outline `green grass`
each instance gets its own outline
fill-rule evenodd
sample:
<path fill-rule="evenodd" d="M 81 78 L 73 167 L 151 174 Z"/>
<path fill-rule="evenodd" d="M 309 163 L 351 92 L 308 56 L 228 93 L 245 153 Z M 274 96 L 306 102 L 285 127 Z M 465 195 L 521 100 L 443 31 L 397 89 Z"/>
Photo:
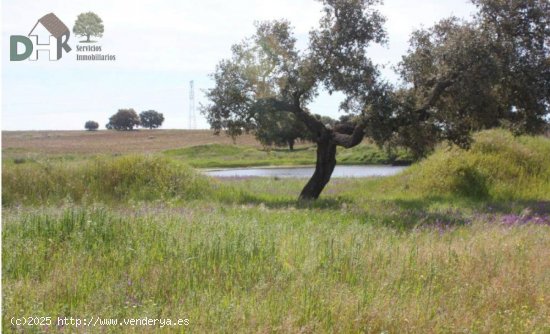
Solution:
<path fill-rule="evenodd" d="M 144 318 L 188 318 L 190 326 L 161 329 L 165 332 L 190 333 L 544 333 L 550 332 L 550 203 L 547 173 L 549 140 L 541 137 L 513 137 L 501 130 L 479 133 L 470 152 L 444 147 L 403 174 L 385 179 L 332 179 L 318 202 L 296 202 L 296 198 L 305 180 L 279 179 L 233 179 L 219 181 L 200 176 L 181 161 L 182 156 L 129 156 L 50 162 L 30 161 L 3 166 L 2 254 L 3 288 L 3 332 L 54 333 L 62 330 L 55 327 L 15 327 L 10 324 L 10 317 L 24 315 L 61 317 Z M 159 333 L 160 327 L 116 327 L 94 328 L 65 327 L 64 332 Z M 215 152 L 195 147 L 195 154 L 216 156 L 232 154 L 223 145 Z M 458 173 L 461 167 L 472 172 Z"/>
<path fill-rule="evenodd" d="M 177 161 L 157 156 L 147 156 L 130 155 L 119 157 L 100 157 L 93 159 L 75 162 L 50 160 L 2 166 L 2 201 L 3 205 L 25 204 L 29 205 L 56 203 L 61 201 L 78 202 L 117 202 L 163 200 L 201 199 L 208 195 L 211 188 L 207 178 L 199 174 L 189 167 Z"/>
<path fill-rule="evenodd" d="M 220 145 L 207 145 L 187 148 L 164 155 L 129 155 L 117 157 L 104 156 L 85 160 L 66 159 L 34 160 L 17 163 L 5 164 L 2 173 L 3 178 L 2 203 L 7 206 L 20 204 L 31 205 L 58 204 L 64 201 L 83 203 L 122 203 L 146 201 L 170 201 L 175 203 L 190 200 L 213 199 L 231 203 L 251 201 L 255 203 L 277 201 L 282 197 L 297 195 L 306 180 L 288 180 L 282 188 L 272 184 L 266 188 L 270 196 L 251 190 L 270 180 L 238 181 L 227 187 L 228 182 L 221 182 L 202 176 L 186 164 L 209 165 L 221 157 L 235 156 L 238 161 L 231 161 L 228 157 L 225 163 L 255 164 L 257 155 L 268 153 L 254 148 Z M 550 200 L 550 140 L 543 137 L 514 137 L 506 131 L 494 130 L 477 134 L 472 148 L 467 151 L 454 147 L 442 146 L 430 157 L 412 166 L 400 175 L 380 180 L 356 181 L 363 186 L 350 188 L 359 192 L 339 191 L 341 199 L 345 197 L 350 201 L 370 199 L 415 200 L 420 199 L 474 202 L 524 200 Z M 340 151 L 339 156 L 349 153 L 349 160 L 358 161 L 360 149 L 365 148 L 367 157 L 373 152 L 369 146 Z M 304 154 L 313 148 L 306 148 L 295 152 L 273 152 L 282 156 L 281 161 L 286 161 L 288 154 Z M 294 157 L 287 161 L 297 162 L 299 158 Z M 332 184 L 342 184 L 333 179 Z"/>
<path fill-rule="evenodd" d="M 10 332 L 9 317 L 20 313 L 47 316 L 123 318 L 162 317 L 190 319 L 190 325 L 185 330 L 192 333 L 241 332 L 319 333 L 382 332 L 398 333 L 407 332 L 437 333 L 454 332 L 543 333 L 549 331 L 550 243 L 548 226 L 526 225 L 518 229 L 478 222 L 442 233 L 432 229 L 422 229 L 405 233 L 344 210 L 300 209 L 271 209 L 260 206 L 220 206 L 201 203 L 178 208 L 150 207 L 131 209 L 81 208 L 25 213 L 10 211 L 4 214 L 3 263 L 4 287 L 4 332 Z M 136 328 L 106 328 L 102 332 L 135 332 Z M 138 328 L 144 332 L 157 332 L 158 328 Z"/>
<path fill-rule="evenodd" d="M 306 165 L 315 163 L 315 147 L 310 147 L 298 148 L 291 152 L 283 149 L 267 150 L 263 150 L 252 147 L 239 146 L 233 145 L 209 144 L 165 151 L 164 155 L 184 161 L 191 166 L 198 168 L 226 167 L 261 166 L 284 165 Z"/>
<path fill-rule="evenodd" d="M 166 155 L 184 161 L 191 166 L 199 168 L 226 167 L 276 166 L 287 165 L 314 165 L 316 157 L 316 149 L 315 145 L 302 146 L 297 148 L 293 151 L 286 149 L 260 149 L 252 147 L 216 144 L 209 144 L 177 149 L 168 150 L 163 153 Z M 337 154 L 337 160 L 339 164 L 357 165 L 358 164 L 390 164 L 396 160 L 401 161 L 412 161 L 411 156 L 403 150 L 397 150 L 397 152 L 390 155 L 386 151 L 379 148 L 373 144 L 362 144 L 358 146 L 350 149 L 345 149 L 339 148 Z"/>
<path fill-rule="evenodd" d="M 398 193 L 404 192 L 421 196 L 457 196 L 476 199 L 511 200 L 534 200 L 541 199 L 550 200 L 550 139 L 541 136 L 537 137 L 524 136 L 515 137 L 505 130 L 493 130 L 478 133 L 470 150 L 465 151 L 456 147 L 442 146 L 426 160 L 411 167 L 399 177 L 388 179 L 386 185 Z"/>

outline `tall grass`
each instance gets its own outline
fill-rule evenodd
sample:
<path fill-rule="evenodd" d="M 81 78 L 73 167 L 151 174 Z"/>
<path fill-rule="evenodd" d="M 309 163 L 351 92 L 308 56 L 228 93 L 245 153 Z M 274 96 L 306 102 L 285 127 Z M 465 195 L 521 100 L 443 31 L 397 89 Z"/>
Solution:
<path fill-rule="evenodd" d="M 273 210 L 261 206 L 245 207 L 223 207 L 202 203 L 193 207 L 125 209 L 110 213 L 100 207 L 24 213 L 12 209 L 4 215 L 3 258 L 3 332 L 16 332 L 8 318 L 21 314 L 38 316 L 188 318 L 191 324 L 183 331 L 195 333 L 236 333 L 265 332 L 288 333 L 458 333 L 547 333 L 550 329 L 550 280 L 550 244 L 548 226 L 526 225 L 520 228 L 478 222 L 442 233 L 431 228 L 405 233 L 360 218 L 343 210 Z M 91 332 L 113 333 L 158 332 L 158 327 L 89 328 Z M 35 328 L 35 332 L 56 332 L 58 328 Z M 172 328 L 165 331 L 181 332 L 182 328 Z M 69 332 L 83 329 L 67 328 Z"/>
<path fill-rule="evenodd" d="M 155 156 L 130 155 L 121 157 L 101 157 L 79 162 L 50 161 L 49 160 L 4 166 L 2 170 L 2 205 L 27 204 L 41 204 L 56 203 L 62 200 L 77 202 L 126 202 L 130 200 L 142 201 L 147 200 L 158 200 L 199 199 L 209 194 L 211 190 L 207 178 L 197 173 L 191 168 L 182 163 L 166 158 Z"/>
<path fill-rule="evenodd" d="M 534 137 L 530 136 L 514 137 L 510 132 L 502 130 L 491 130 L 476 134 L 471 149 L 467 150 L 442 145 L 436 152 L 425 160 L 413 166 L 400 176 L 388 179 L 386 185 L 398 192 L 414 194 L 422 196 L 443 196 L 448 195 L 478 199 L 509 200 L 550 199 L 550 139 L 543 136 Z"/>
<path fill-rule="evenodd" d="M 550 333 L 550 256 L 549 139 L 513 136 L 500 130 L 478 134 L 471 151 L 441 147 L 434 155 L 400 175 L 386 179 L 332 179 L 320 200 L 313 203 L 295 203 L 304 180 L 250 179 L 218 182 L 199 175 L 186 165 L 169 157 L 131 156 L 83 161 L 24 162 L 3 167 L 3 210 L 2 214 L 3 332 L 54 333 L 58 332 L 157 333 L 161 328 L 122 326 L 97 328 L 15 327 L 10 324 L 10 317 L 25 316 L 129 318 L 188 318 L 189 326 L 162 329 L 167 332 L 222 333 Z"/>

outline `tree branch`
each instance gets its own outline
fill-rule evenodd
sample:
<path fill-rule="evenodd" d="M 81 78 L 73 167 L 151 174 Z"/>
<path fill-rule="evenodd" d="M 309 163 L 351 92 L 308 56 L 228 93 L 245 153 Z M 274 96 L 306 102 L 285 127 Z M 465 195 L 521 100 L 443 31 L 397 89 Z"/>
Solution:
<path fill-rule="evenodd" d="M 364 137 L 364 131 L 368 123 L 363 119 L 354 127 L 352 134 L 347 134 L 333 131 L 333 139 L 337 146 L 341 146 L 345 148 L 350 148 L 360 144 Z"/>
<path fill-rule="evenodd" d="M 319 137 L 325 134 L 328 130 L 326 126 L 317 118 L 306 110 L 302 109 L 300 100 L 305 91 L 301 90 L 294 93 L 293 96 L 294 107 L 292 111 L 299 119 L 303 121 L 310 130 L 318 135 Z"/>
<path fill-rule="evenodd" d="M 280 111 L 291 112 L 301 121 L 302 121 L 311 132 L 316 135 L 317 140 L 315 140 L 316 142 L 324 135 L 328 134 L 328 130 L 324 124 L 309 112 L 301 108 L 300 103 L 300 96 L 304 93 L 298 92 L 293 95 L 293 103 L 291 103 L 273 98 L 267 99 L 270 105 L 276 110 Z"/>
<path fill-rule="evenodd" d="M 446 89 L 454 84 L 455 80 L 458 75 L 457 74 L 453 74 L 450 79 L 443 80 L 436 82 L 435 86 L 423 105 L 419 108 L 414 111 L 416 112 L 422 112 L 424 113 L 436 103 Z"/>

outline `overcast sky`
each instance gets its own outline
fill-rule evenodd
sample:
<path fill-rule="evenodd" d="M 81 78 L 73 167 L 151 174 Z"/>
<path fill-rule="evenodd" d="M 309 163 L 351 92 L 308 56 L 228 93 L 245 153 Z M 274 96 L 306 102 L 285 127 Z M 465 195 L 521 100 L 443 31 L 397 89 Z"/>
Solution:
<path fill-rule="evenodd" d="M 321 15 L 319 3 L 313 0 L 279 0 L 275 1 L 233 0 L 204 0 L 200 1 L 180 0 L 136 0 L 132 1 L 100 0 L 87 1 L 77 0 L 2 0 L 2 130 L 36 130 L 49 129 L 80 130 L 87 120 L 96 120 L 102 129 L 111 115 L 121 108 L 133 108 L 138 112 L 153 109 L 163 113 L 166 119 L 163 128 L 188 128 L 189 92 L 189 81 L 194 79 L 195 87 L 197 124 L 200 129 L 209 127 L 198 111 L 199 103 L 206 103 L 203 90 L 212 87 L 213 83 L 209 78 L 219 60 L 230 56 L 230 46 L 254 33 L 253 21 L 286 18 L 293 24 L 300 45 L 306 45 L 308 31 L 315 27 Z M 71 30 L 78 14 L 90 11 L 95 12 L 104 20 L 105 34 L 95 45 L 102 45 L 102 54 L 116 54 L 116 62 L 92 62 L 75 61 L 78 38 L 72 34 L 68 44 L 74 49 L 57 61 L 48 60 L 9 62 L 9 35 L 27 35 L 41 16 L 54 12 Z M 386 0 L 380 9 L 387 19 L 386 26 L 390 43 L 386 48 L 376 47 L 371 50 L 372 59 L 378 64 L 387 65 L 382 76 L 394 83 L 397 78 L 391 69 L 407 50 L 409 34 L 415 29 L 429 26 L 440 19 L 448 16 L 469 17 L 475 9 L 467 0 Z M 309 107 L 316 113 L 338 117 L 339 97 L 323 94 Z"/>

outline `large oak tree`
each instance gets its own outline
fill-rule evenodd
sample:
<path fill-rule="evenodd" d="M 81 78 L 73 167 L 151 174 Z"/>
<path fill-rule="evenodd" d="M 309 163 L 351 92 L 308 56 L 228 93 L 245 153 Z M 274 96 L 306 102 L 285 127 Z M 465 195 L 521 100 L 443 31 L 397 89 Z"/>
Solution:
<path fill-rule="evenodd" d="M 336 146 L 350 148 L 359 144 L 363 139 L 367 124 L 365 115 L 367 111 L 376 112 L 390 107 L 391 92 L 385 84 L 378 81 L 379 72 L 367 54 L 367 47 L 373 43 L 384 43 L 386 36 L 383 26 L 384 19 L 375 8 L 379 0 L 323 0 L 324 15 L 320 21 L 319 28 L 310 32 L 308 49 L 304 50 L 297 49 L 290 23 L 286 21 L 278 21 L 258 23 L 255 35 L 232 47 L 232 57 L 221 61 L 214 72 L 215 87 L 206 92 L 211 103 L 202 110 L 214 130 L 226 130 L 231 135 L 237 135 L 254 129 L 257 121 L 254 116 L 259 112 L 285 111 L 294 114 L 297 119 L 305 124 L 313 136 L 313 140 L 317 145 L 317 159 L 314 173 L 300 194 L 300 199 L 317 199 L 329 180 L 336 164 Z M 329 127 L 307 110 L 307 106 L 317 95 L 320 87 L 332 92 L 340 92 L 346 96 L 342 106 L 346 111 L 355 112 L 360 115 L 352 126 Z"/>
<path fill-rule="evenodd" d="M 257 114 L 273 112 L 290 112 L 310 130 L 317 145 L 317 158 L 315 172 L 300 194 L 300 199 L 316 199 L 329 181 L 336 164 L 336 146 L 349 148 L 359 144 L 366 134 L 379 143 L 396 143 L 409 147 L 419 156 L 425 155 L 437 141 L 447 139 L 467 148 L 471 131 L 496 126 L 507 120 L 522 132 L 536 132 L 546 121 L 549 105 L 548 2 L 544 0 L 471 0 L 481 9 L 472 22 L 463 22 L 453 18 L 444 20 L 432 28 L 415 32 L 411 39 L 411 48 L 399 68 L 405 84 L 397 89 L 380 80 L 377 68 L 368 57 L 367 48 L 371 43 L 385 43 L 384 19 L 376 9 L 379 0 L 322 0 L 324 14 L 317 29 L 310 32 L 308 46 L 304 51 L 297 48 L 289 21 L 258 22 L 256 34 L 232 47 L 232 58 L 220 61 L 213 76 L 216 85 L 206 93 L 211 103 L 202 109 L 213 129 L 226 131 L 233 136 L 257 129 Z M 321 87 L 330 93 L 339 92 L 346 97 L 340 108 L 352 115 L 351 122 L 329 127 L 307 110 L 308 104 L 316 98 Z"/>
<path fill-rule="evenodd" d="M 550 107 L 550 3 L 545 0 L 473 0 L 479 11 L 473 20 L 465 21 L 454 18 L 444 19 L 430 28 L 415 31 L 410 40 L 410 49 L 399 67 L 403 80 L 409 85 L 397 92 L 399 103 L 397 122 L 392 122 L 394 128 L 390 130 L 399 145 L 406 145 L 422 157 L 440 140 L 450 140 L 463 146 L 469 146 L 470 132 L 500 126 L 509 127 L 515 134 L 539 133 L 546 127 Z M 410 112 L 415 108 L 410 106 L 431 93 L 434 86 L 445 79 L 452 83 L 441 97 L 421 113 Z M 388 115 L 384 115 L 386 123 Z"/>

